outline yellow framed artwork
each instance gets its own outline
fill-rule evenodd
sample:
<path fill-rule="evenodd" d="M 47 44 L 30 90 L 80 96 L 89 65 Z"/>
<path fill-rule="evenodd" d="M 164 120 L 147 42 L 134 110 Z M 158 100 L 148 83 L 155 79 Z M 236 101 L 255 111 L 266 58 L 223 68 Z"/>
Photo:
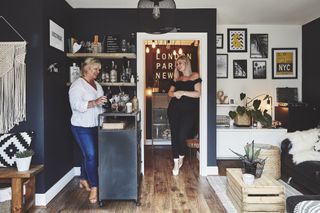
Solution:
<path fill-rule="evenodd" d="M 296 79 L 298 70 L 297 65 L 298 67 L 297 58 L 297 48 L 272 48 L 272 79 Z"/>

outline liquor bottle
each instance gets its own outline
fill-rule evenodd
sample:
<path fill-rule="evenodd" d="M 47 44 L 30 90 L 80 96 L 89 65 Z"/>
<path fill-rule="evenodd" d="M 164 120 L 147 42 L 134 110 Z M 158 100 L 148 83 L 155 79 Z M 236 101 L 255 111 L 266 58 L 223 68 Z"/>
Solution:
<path fill-rule="evenodd" d="M 120 82 L 127 82 L 126 70 L 124 66 L 123 64 L 122 69 L 120 76 Z"/>
<path fill-rule="evenodd" d="M 134 75 L 132 74 L 130 79 L 130 83 L 135 83 Z"/>
<path fill-rule="evenodd" d="M 126 75 L 128 80 L 131 78 L 132 72 L 132 68 L 130 66 L 130 60 L 127 61 Z"/>
<path fill-rule="evenodd" d="M 110 71 L 110 82 L 115 83 L 113 82 L 117 82 L 117 73 L 116 66 L 114 61 L 112 61 L 112 67 Z"/>
<path fill-rule="evenodd" d="M 132 103 L 132 110 L 134 111 L 138 111 L 139 109 L 139 103 L 137 98 L 136 95 L 134 95 L 131 101 Z"/>
<path fill-rule="evenodd" d="M 131 33 L 130 38 L 130 52 L 135 53 L 136 51 L 136 47 L 135 43 L 136 43 L 135 33 Z"/>
<path fill-rule="evenodd" d="M 111 103 L 110 99 L 112 98 L 112 92 L 109 86 L 105 93 L 106 98 L 107 96 L 107 101 L 103 106 L 106 110 L 107 111 L 111 111 Z"/>

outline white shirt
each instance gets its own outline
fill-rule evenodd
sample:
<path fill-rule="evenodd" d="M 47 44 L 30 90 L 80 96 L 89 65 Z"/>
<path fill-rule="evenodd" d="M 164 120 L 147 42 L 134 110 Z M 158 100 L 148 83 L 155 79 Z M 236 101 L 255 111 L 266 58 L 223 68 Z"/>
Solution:
<path fill-rule="evenodd" d="M 104 95 L 103 89 L 100 84 L 95 81 L 96 90 L 86 81 L 82 78 L 79 78 L 71 84 L 69 91 L 69 98 L 70 104 L 72 111 L 71 124 L 75 126 L 88 127 L 93 127 L 98 126 L 98 115 L 103 112 L 102 106 L 96 106 L 92 108 L 88 108 L 88 102 L 94 100 Z"/>

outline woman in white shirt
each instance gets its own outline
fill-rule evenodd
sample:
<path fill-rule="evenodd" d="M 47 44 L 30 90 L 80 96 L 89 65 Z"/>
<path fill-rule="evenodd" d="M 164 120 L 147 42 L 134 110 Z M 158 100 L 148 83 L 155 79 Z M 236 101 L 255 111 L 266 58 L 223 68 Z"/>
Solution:
<path fill-rule="evenodd" d="M 100 84 L 95 80 L 99 74 L 101 68 L 101 64 L 97 59 L 91 58 L 87 58 L 84 62 L 81 72 L 82 72 L 82 77 L 73 82 L 69 90 L 69 97 L 70 105 L 72 110 L 71 125 L 72 132 L 76 141 L 80 147 L 83 157 L 81 168 L 80 187 L 90 191 L 89 200 L 92 204 L 97 202 L 98 175 L 97 173 L 97 147 L 98 137 L 97 139 L 98 114 L 102 113 L 103 111 L 102 105 L 107 101 L 107 99 Z"/>

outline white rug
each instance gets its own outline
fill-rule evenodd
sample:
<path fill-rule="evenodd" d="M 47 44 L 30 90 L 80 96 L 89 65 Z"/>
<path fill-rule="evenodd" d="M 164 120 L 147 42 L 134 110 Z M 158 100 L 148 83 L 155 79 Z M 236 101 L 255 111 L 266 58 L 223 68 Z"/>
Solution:
<path fill-rule="evenodd" d="M 214 190 L 218 196 L 223 205 L 228 213 L 238 213 L 238 212 L 233 205 L 226 193 L 226 176 L 208 176 L 207 179 L 210 185 Z M 285 188 L 285 195 L 286 197 L 294 195 L 301 195 L 301 193 L 292 187 L 281 180 L 279 180 L 280 184 L 282 184 Z"/>

